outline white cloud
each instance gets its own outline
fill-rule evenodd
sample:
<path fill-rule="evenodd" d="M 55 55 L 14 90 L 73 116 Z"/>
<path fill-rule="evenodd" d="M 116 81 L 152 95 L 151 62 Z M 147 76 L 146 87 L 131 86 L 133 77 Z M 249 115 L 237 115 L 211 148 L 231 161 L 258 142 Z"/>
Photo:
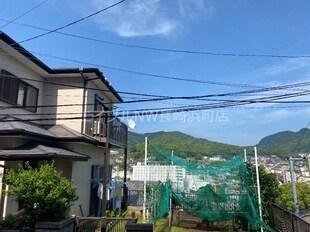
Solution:
<path fill-rule="evenodd" d="M 129 0 L 104 12 L 93 18 L 94 21 L 100 25 L 102 29 L 112 31 L 123 37 L 148 36 L 159 35 L 164 36 L 168 36 L 184 25 L 188 18 L 194 19 L 198 17 L 208 19 L 213 14 L 214 10 L 210 4 L 208 5 L 202 0 L 194 0 L 190 1 L 186 0 L 171 1 L 159 0 Z M 92 6 L 98 10 L 113 4 L 116 1 L 110 0 L 91 0 Z"/>
<path fill-rule="evenodd" d="M 208 19 L 214 15 L 215 9 L 211 3 L 211 1 L 199 0 L 190 0 L 192 1 L 186 0 L 178 0 L 178 4 L 180 16 L 196 20 L 197 18 L 197 13 L 201 13 L 202 17 L 203 17 L 206 19 Z"/>
<path fill-rule="evenodd" d="M 280 63 L 265 67 L 262 71 L 261 74 L 265 75 L 269 75 L 271 76 L 286 73 L 303 69 L 304 68 L 309 67 L 310 63 L 310 60 L 305 58 L 298 58 L 294 59 L 291 59 L 287 60 L 284 62 Z"/>
<path fill-rule="evenodd" d="M 297 107 L 296 110 L 288 109 L 282 109 L 271 111 L 265 114 L 261 114 L 260 117 L 259 124 L 266 124 L 279 121 L 286 120 L 289 118 L 296 118 L 296 119 L 301 116 L 309 115 L 310 109 L 306 108 L 302 108 L 298 110 L 297 111 Z"/>

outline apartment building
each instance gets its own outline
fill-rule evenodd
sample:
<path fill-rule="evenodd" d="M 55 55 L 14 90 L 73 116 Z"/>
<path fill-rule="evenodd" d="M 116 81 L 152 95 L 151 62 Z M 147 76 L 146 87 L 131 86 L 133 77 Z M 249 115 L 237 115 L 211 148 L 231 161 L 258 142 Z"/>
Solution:
<path fill-rule="evenodd" d="M 159 181 L 164 182 L 168 179 L 175 183 L 179 182 L 183 184 L 183 181 L 186 175 L 186 171 L 184 168 L 174 165 L 147 164 L 145 173 L 145 166 L 138 162 L 137 165 L 132 166 L 133 171 L 132 172 L 132 176 L 131 180 L 136 181 L 142 181 L 146 178 L 147 181 Z"/>
<path fill-rule="evenodd" d="M 54 161 L 57 168 L 76 185 L 79 198 L 71 209 L 71 214 L 80 215 L 89 215 L 97 211 L 98 205 L 97 188 L 102 179 L 105 147 L 122 149 L 124 154 L 124 164 L 126 168 L 127 138 L 127 126 L 113 116 L 113 104 L 123 102 L 121 97 L 97 68 L 74 68 L 52 69 L 45 64 L 3 32 L 0 32 L 0 170 L 2 174 L 5 168 L 16 168 L 17 164 L 29 161 L 33 167 L 37 167 L 48 162 Z M 0 216 L 2 217 L 20 210 L 18 202 L 12 197 L 7 197 L 3 193 L 8 187 L 0 182 Z"/>

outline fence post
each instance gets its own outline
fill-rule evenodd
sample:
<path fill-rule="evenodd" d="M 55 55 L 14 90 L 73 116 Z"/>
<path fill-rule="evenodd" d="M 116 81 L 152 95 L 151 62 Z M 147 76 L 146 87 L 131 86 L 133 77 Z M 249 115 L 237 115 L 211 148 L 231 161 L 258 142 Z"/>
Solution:
<path fill-rule="evenodd" d="M 75 232 L 79 232 L 79 216 L 76 216 L 75 227 Z"/>

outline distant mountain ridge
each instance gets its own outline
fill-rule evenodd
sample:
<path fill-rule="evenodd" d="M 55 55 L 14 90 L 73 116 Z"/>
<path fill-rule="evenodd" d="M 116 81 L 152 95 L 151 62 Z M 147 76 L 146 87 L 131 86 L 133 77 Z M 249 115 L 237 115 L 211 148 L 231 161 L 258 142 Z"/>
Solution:
<path fill-rule="evenodd" d="M 268 149 L 272 148 L 276 148 L 286 150 L 290 152 L 309 153 L 310 153 L 310 129 L 304 128 L 297 132 L 288 131 L 284 131 L 280 132 L 264 137 L 257 145 L 257 147 Z"/>
<path fill-rule="evenodd" d="M 189 157 L 193 158 L 197 160 L 201 159 L 205 156 L 213 156 L 220 155 L 227 158 L 237 154 L 242 153 L 244 148 L 237 146 L 221 143 L 210 141 L 206 139 L 198 138 L 176 131 L 170 132 L 159 131 L 159 132 L 140 134 L 132 132 L 129 132 L 129 138 L 128 143 L 130 151 L 130 156 L 135 160 L 142 160 L 144 157 L 144 143 L 145 137 L 148 137 L 148 140 L 152 145 L 163 148 L 168 152 L 174 151 L 178 155 L 185 157 Z"/>
<path fill-rule="evenodd" d="M 157 131 L 159 132 L 141 134 L 132 132 L 129 132 L 128 138 L 128 142 L 130 154 L 130 158 L 143 161 L 144 157 L 144 143 L 145 137 L 148 137 L 148 141 L 155 146 L 165 148 L 167 152 L 173 151 L 177 154 L 184 157 L 190 157 L 197 160 L 201 159 L 205 156 L 213 156 L 220 155 L 225 158 L 229 158 L 234 155 L 242 153 L 247 148 L 248 154 L 252 153 L 253 146 L 243 147 L 232 145 L 211 141 L 206 139 L 198 138 L 176 131 L 171 132 Z M 281 157 L 286 157 L 290 155 L 295 155 L 299 153 L 310 153 L 310 129 L 304 128 L 297 132 L 284 131 L 270 135 L 265 137 L 256 145 L 259 149 L 260 155 L 275 155 Z"/>

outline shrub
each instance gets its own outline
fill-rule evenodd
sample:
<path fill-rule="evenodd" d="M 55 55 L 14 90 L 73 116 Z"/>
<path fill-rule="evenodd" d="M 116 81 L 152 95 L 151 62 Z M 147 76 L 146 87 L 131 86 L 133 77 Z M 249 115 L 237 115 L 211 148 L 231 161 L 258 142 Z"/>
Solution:
<path fill-rule="evenodd" d="M 5 219 L 0 222 L 1 227 L 7 229 L 17 229 L 21 228 L 25 226 L 25 221 L 24 217 L 20 214 L 16 215 L 12 215 L 10 214 L 6 216 Z"/>
<path fill-rule="evenodd" d="M 8 195 L 15 195 L 19 201 L 22 201 L 24 208 L 24 215 L 27 227 L 33 228 L 35 223 L 39 221 L 58 221 L 67 217 L 73 201 L 77 200 L 78 198 L 75 192 L 76 189 L 70 181 L 62 176 L 55 168 L 54 164 L 49 165 L 49 164 L 41 166 L 39 169 L 32 169 L 29 164 L 26 164 L 26 168 L 23 168 L 20 164 L 17 172 L 12 169 L 7 171 L 3 178 L 5 184 L 9 185 Z"/>

